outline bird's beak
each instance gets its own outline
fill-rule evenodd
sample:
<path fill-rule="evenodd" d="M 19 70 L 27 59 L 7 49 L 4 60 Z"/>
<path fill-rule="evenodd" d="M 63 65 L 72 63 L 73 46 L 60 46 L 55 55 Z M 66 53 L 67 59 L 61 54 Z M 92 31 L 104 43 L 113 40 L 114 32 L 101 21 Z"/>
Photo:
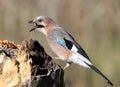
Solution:
<path fill-rule="evenodd" d="M 38 25 L 35 20 L 32 20 L 27 23 L 30 23 L 28 24 L 35 23 L 35 25 L 31 30 L 30 28 L 29 32 L 36 30 L 38 28 L 44 28 L 44 26 L 45 25 L 41 24 Z"/>
<path fill-rule="evenodd" d="M 31 21 L 28 21 L 28 23 L 33 23 L 33 20 L 29 20 Z"/>
<path fill-rule="evenodd" d="M 33 28 L 29 30 L 29 32 L 33 31 L 37 28 L 37 24 L 32 20 L 28 21 L 29 24 L 34 23 L 36 24 Z"/>

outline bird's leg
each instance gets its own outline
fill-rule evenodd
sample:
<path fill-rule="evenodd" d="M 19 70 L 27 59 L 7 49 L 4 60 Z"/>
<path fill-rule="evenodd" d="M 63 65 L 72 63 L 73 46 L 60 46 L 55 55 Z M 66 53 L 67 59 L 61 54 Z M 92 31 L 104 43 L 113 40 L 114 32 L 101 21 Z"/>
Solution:
<path fill-rule="evenodd" d="M 67 62 L 65 66 L 63 67 L 63 71 L 64 70 L 70 66 L 71 62 Z M 59 57 L 52 57 L 52 58 L 61 60 L 61 58 Z"/>
<path fill-rule="evenodd" d="M 63 71 L 64 70 L 69 67 L 71 63 L 65 63 L 67 64 L 63 67 Z"/>

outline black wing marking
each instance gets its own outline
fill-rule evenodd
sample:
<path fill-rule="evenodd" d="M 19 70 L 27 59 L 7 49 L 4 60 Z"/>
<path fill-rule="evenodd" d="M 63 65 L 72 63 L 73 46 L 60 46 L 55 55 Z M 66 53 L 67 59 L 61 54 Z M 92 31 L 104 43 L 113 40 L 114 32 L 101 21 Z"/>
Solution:
<path fill-rule="evenodd" d="M 73 45 L 79 50 L 77 52 L 82 55 L 86 58 L 91 62 L 91 61 L 86 53 L 82 48 L 75 40 L 68 32 L 69 37 L 70 35 L 71 41 L 65 38 L 64 39 L 64 40 L 66 44 L 67 48 L 71 50 L 73 46 Z M 85 62 L 89 67 L 103 77 L 107 82 L 110 86 L 113 86 L 112 82 L 99 70 L 93 65 L 89 65 L 89 64 Z"/>
<path fill-rule="evenodd" d="M 73 45 L 74 44 L 70 41 L 64 38 L 65 44 L 66 42 L 66 46 L 70 51 L 72 49 Z"/>
<path fill-rule="evenodd" d="M 73 45 L 75 45 L 75 47 L 79 50 L 77 52 L 82 55 L 86 58 L 89 59 L 90 63 L 91 61 L 86 53 L 83 49 L 75 40 L 72 36 L 72 35 L 68 33 L 68 34 L 71 38 L 73 41 L 71 41 L 65 38 L 64 39 L 66 43 L 66 47 L 67 45 L 68 49 L 72 49 Z"/>

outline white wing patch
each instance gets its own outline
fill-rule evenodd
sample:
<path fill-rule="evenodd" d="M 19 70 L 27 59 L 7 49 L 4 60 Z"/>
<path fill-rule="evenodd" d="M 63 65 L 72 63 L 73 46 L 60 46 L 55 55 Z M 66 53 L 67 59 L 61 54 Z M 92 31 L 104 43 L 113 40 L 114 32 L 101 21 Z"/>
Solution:
<path fill-rule="evenodd" d="M 74 61 L 72 62 L 83 66 L 88 68 L 90 67 L 86 64 L 93 65 L 89 60 L 82 55 L 78 53 L 78 50 L 75 45 L 73 45 L 71 51 L 73 52 L 73 56 L 70 58 L 71 59 L 67 61 Z"/>
<path fill-rule="evenodd" d="M 74 44 L 71 49 L 71 51 L 74 51 L 72 52 L 79 53 L 77 52 L 78 50 Z"/>

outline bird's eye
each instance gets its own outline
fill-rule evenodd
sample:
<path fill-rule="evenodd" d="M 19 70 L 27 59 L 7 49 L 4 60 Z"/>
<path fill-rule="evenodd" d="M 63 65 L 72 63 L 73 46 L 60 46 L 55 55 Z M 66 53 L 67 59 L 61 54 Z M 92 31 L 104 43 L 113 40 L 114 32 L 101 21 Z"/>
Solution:
<path fill-rule="evenodd" d="M 39 22 L 42 22 L 42 19 L 38 19 Z"/>

